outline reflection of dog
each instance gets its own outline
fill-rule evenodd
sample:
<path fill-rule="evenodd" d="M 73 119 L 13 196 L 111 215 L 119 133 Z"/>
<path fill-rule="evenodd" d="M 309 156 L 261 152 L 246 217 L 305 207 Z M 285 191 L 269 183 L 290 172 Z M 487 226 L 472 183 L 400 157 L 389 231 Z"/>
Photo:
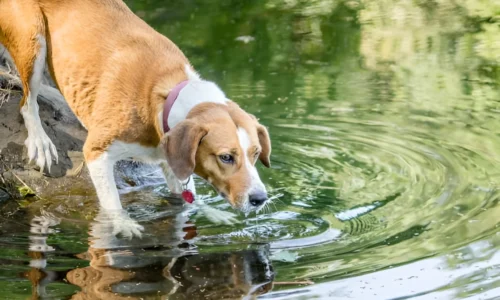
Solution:
<path fill-rule="evenodd" d="M 52 227 L 57 226 L 61 221 L 50 213 L 42 212 L 40 216 L 35 216 L 30 223 L 30 242 L 28 254 L 30 258 L 30 271 L 24 273 L 23 275 L 31 281 L 33 289 L 32 290 L 33 299 L 37 299 L 46 295 L 46 285 L 55 280 L 58 276 L 57 272 L 46 270 L 47 263 L 46 254 L 55 250 L 53 247 L 47 244 L 47 239 L 49 234 L 56 233 Z"/>
<path fill-rule="evenodd" d="M 109 232 L 105 219 L 101 217 L 93 224 L 91 232 L 93 236 L 88 252 L 80 257 L 90 260 L 90 266 L 69 271 L 66 277 L 69 282 L 80 287 L 82 291 L 74 295 L 72 299 L 148 299 L 152 297 L 166 299 L 225 299 L 240 299 L 246 296 L 253 296 L 267 292 L 272 287 L 273 271 L 267 256 L 268 249 L 264 247 L 257 250 L 231 253 L 191 254 L 182 254 L 180 247 L 196 235 L 195 227 L 185 225 L 178 215 L 167 223 L 175 226 L 169 230 L 161 229 L 162 231 L 171 233 L 163 237 L 163 244 L 169 245 L 155 250 L 144 251 L 144 247 L 148 247 L 148 241 L 126 241 L 118 239 Z"/>
<path fill-rule="evenodd" d="M 265 249 L 246 251 L 231 253 L 213 253 L 179 258 L 176 263 L 170 268 L 170 273 L 179 283 L 178 293 L 184 295 L 186 299 L 240 299 L 252 297 L 266 293 L 271 290 L 272 286 L 273 272 Z"/>
<path fill-rule="evenodd" d="M 46 296 L 45 290 L 47 285 L 55 281 L 73 284 L 81 288 L 71 299 L 107 299 L 251 299 L 258 295 L 266 293 L 271 290 L 274 274 L 268 256 L 268 245 L 255 246 L 255 250 L 236 251 L 231 253 L 196 253 L 192 240 L 196 235 L 196 228 L 188 222 L 187 217 L 175 211 L 163 220 L 160 225 L 149 224 L 146 230 L 165 233 L 147 236 L 143 239 L 123 240 L 111 234 L 112 223 L 107 212 L 103 210 L 91 225 L 90 236 L 90 246 L 87 252 L 77 255 L 78 258 L 90 261 L 89 266 L 66 271 L 50 271 L 47 267 L 46 255 L 55 249 L 47 243 L 47 237 L 51 234 L 57 234 L 54 228 L 61 221 L 52 215 L 45 213 L 32 219 L 30 231 L 30 271 L 22 274 L 32 282 L 32 289 L 33 300 Z"/>
<path fill-rule="evenodd" d="M 175 44 L 155 31 L 131 12 L 121 0 L 81 0 L 65 1 L 43 0 L 1 0 L 0 5 L 0 43 L 4 44 L 15 61 L 23 86 L 24 93 L 21 103 L 21 110 L 28 133 L 26 143 L 29 159 L 34 160 L 41 169 L 50 168 L 53 159 L 57 161 L 57 149 L 44 131 L 38 112 L 37 97 L 44 67 L 47 61 L 53 78 L 73 111 L 89 131 L 84 147 L 85 159 L 101 205 L 107 209 L 122 209 L 113 174 L 113 166 L 119 160 L 132 159 L 161 164 L 169 186 L 174 193 L 180 193 L 186 184 L 194 192 L 192 173 L 196 174 L 208 181 L 234 207 L 246 212 L 261 208 L 268 196 L 254 165 L 259 158 L 268 167 L 271 148 L 267 131 L 257 120 L 227 98 L 215 84 L 201 79 L 194 71 L 184 55 Z"/>
<path fill-rule="evenodd" d="M 272 272 L 264 250 L 247 251 L 227 254 L 221 253 L 202 254 L 182 257 L 177 259 L 169 257 L 140 257 L 140 253 L 131 253 L 89 248 L 90 266 L 69 271 L 66 278 L 72 284 L 79 286 L 83 290 L 73 296 L 72 299 L 136 299 L 167 296 L 171 299 L 242 299 L 266 293 L 272 289 Z M 113 264 L 109 264 L 109 256 L 113 256 Z"/>

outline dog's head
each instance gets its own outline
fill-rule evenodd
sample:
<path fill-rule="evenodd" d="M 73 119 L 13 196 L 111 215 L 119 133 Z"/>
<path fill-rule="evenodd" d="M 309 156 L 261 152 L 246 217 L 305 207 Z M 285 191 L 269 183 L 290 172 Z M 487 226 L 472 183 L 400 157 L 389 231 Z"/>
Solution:
<path fill-rule="evenodd" d="M 178 179 L 185 180 L 194 173 L 208 181 L 233 207 L 247 212 L 260 208 L 267 200 L 267 193 L 265 187 L 260 178 L 255 166 L 259 159 L 266 167 L 270 166 L 271 143 L 267 129 L 259 123 L 255 117 L 247 113 L 231 100 L 225 104 L 207 103 L 201 104 L 192 109 L 185 120 L 176 125 L 169 133 L 165 135 L 163 143 L 168 163 Z"/>

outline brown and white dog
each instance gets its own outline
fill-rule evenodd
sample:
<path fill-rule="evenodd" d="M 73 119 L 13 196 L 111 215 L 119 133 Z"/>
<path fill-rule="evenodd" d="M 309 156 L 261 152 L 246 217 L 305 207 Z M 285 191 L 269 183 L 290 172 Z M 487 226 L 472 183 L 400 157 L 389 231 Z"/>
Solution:
<path fill-rule="evenodd" d="M 0 0 L 0 42 L 7 48 L 14 60 L 22 81 L 24 93 L 21 103 L 21 110 L 28 133 L 26 144 L 29 156 L 42 170 L 46 167 L 49 172 L 53 160 L 57 161 L 57 150 L 43 129 L 38 112 L 37 97 L 45 64 L 48 63 L 51 75 L 71 108 L 88 132 L 83 151 L 87 165 L 101 205 L 106 210 L 121 210 L 122 207 L 113 174 L 113 166 L 118 160 L 132 159 L 161 165 L 169 187 L 173 193 L 181 193 L 185 184 L 194 192 L 192 175 L 196 174 L 210 183 L 233 207 L 245 212 L 256 210 L 267 201 L 267 193 L 255 167 L 257 159 L 269 168 L 271 147 L 268 132 L 254 117 L 226 98 L 225 94 L 213 83 L 200 78 L 179 48 L 170 40 L 157 32 L 139 18 L 120 0 Z"/>

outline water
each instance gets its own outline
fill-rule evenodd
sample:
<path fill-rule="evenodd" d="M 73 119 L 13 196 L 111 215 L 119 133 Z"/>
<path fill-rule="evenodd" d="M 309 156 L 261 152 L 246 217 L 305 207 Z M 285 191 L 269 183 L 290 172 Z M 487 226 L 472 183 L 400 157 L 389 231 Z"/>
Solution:
<path fill-rule="evenodd" d="M 268 126 L 273 141 L 272 168 L 259 170 L 274 199 L 272 204 L 257 215 L 239 216 L 241 223 L 235 226 L 213 225 L 200 215 L 189 213 L 179 200 L 170 198 L 164 185 L 147 187 L 124 194 L 130 213 L 143 222 L 147 235 L 141 240 L 129 241 L 113 238 L 96 208 L 96 199 L 83 190 L 62 189 L 50 199 L 4 205 L 1 217 L 0 288 L 3 299 L 25 299 L 35 294 L 44 299 L 236 299 L 253 294 L 265 299 L 500 299 L 500 191 L 498 187 L 500 180 L 500 43 L 500 3 L 496 1 L 333 1 L 329 0 L 291 1 L 127 1 L 133 10 L 182 48 L 203 77 L 216 81 L 230 97 Z M 230 211 L 230 207 L 202 182 L 197 183 L 201 194 L 213 206 Z"/>

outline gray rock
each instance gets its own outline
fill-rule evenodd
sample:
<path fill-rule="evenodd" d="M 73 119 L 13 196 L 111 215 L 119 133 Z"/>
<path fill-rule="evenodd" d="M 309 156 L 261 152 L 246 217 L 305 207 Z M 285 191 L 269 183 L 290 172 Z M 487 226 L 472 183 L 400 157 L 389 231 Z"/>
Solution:
<path fill-rule="evenodd" d="M 11 197 L 7 192 L 0 188 L 0 203 L 1 203 L 10 199 Z"/>

